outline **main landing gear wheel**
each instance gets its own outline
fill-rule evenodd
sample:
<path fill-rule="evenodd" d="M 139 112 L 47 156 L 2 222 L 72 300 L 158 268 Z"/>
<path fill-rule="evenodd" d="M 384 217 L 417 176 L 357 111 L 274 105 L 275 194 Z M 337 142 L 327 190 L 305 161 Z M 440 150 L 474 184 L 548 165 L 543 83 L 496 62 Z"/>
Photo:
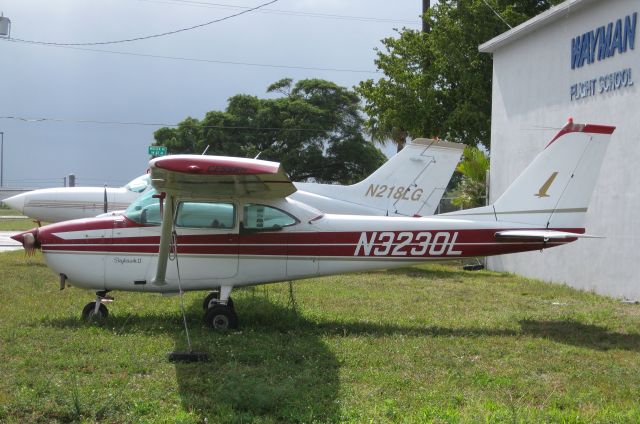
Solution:
<path fill-rule="evenodd" d="M 216 291 L 209 293 L 205 298 L 203 302 L 203 309 L 205 312 L 209 309 L 219 304 L 219 299 L 220 293 Z M 232 309 L 234 309 L 233 299 L 230 296 L 226 304 Z"/>
<path fill-rule="evenodd" d="M 105 320 L 108 316 L 108 310 L 106 306 L 101 302 L 96 312 L 96 301 L 87 304 L 83 309 L 81 317 L 85 321 L 100 321 Z"/>
<path fill-rule="evenodd" d="M 238 318 L 233 308 L 226 305 L 215 305 L 206 311 L 204 319 L 206 325 L 217 330 L 221 330 L 236 329 L 238 326 Z"/>

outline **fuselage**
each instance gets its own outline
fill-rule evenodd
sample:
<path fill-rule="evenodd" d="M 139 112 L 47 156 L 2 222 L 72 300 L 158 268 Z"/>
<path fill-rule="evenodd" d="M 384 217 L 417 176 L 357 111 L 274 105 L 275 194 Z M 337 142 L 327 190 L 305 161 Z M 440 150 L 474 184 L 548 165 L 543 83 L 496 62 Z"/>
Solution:
<path fill-rule="evenodd" d="M 495 232 L 507 229 L 528 229 L 535 228 L 521 224 L 440 217 L 424 218 L 387 217 L 324 214 L 313 208 L 290 199 L 268 200 L 237 199 L 200 201 L 189 199 L 178 202 L 175 224 L 176 236 L 167 271 L 166 285 L 154 285 L 161 229 L 159 207 L 155 204 L 131 208 L 126 215 L 69 221 L 50 225 L 38 229 L 37 239 L 48 265 L 58 274 L 64 274 L 72 285 L 95 290 L 113 290 L 163 292 L 178 292 L 178 276 L 183 290 L 204 290 L 222 286 L 244 286 L 349 272 L 400 267 L 435 260 L 455 259 L 536 250 L 562 244 L 572 240 L 547 242 L 510 240 L 502 241 L 495 238 Z M 581 233 L 581 229 L 563 229 Z"/>

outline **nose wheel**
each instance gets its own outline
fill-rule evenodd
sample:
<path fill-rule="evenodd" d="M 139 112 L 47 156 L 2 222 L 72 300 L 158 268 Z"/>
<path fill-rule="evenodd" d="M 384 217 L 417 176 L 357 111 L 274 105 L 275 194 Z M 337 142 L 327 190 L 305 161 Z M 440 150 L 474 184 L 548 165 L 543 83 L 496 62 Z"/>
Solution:
<path fill-rule="evenodd" d="M 113 301 L 112 297 L 107 295 L 107 291 L 100 291 L 96 293 L 96 300 L 85 305 L 82 311 L 81 318 L 85 321 L 101 321 L 106 319 L 109 315 L 107 307 L 103 304 Z"/>
<path fill-rule="evenodd" d="M 108 316 L 108 310 L 106 306 L 101 303 L 99 304 L 96 302 L 91 302 L 84 306 L 81 317 L 85 321 L 100 321 L 106 319 Z"/>

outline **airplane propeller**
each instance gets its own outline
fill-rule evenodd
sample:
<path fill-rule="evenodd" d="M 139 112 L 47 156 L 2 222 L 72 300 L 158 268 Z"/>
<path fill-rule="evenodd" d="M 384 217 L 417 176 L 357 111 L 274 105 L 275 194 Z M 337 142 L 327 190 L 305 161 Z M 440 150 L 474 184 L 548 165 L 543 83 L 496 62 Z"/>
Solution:
<path fill-rule="evenodd" d="M 21 243 L 22 243 L 24 249 L 27 256 L 32 256 L 35 254 L 35 250 L 40 247 L 38 240 L 38 228 L 19 234 L 12 236 L 11 238 Z"/>

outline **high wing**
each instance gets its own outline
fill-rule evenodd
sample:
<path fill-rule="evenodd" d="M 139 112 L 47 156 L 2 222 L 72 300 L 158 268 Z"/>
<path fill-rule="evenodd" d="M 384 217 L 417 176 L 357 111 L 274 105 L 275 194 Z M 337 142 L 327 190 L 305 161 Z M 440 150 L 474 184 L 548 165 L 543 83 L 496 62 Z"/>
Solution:
<path fill-rule="evenodd" d="M 169 252 L 172 238 L 175 202 L 176 197 L 196 197 L 203 196 L 210 198 L 233 196 L 272 199 L 286 197 L 297 190 L 279 163 L 254 159 L 193 155 L 174 155 L 155 159 L 150 162 L 151 184 L 160 192 L 165 193 L 160 242 L 156 276 L 153 283 L 157 285 L 166 285 L 166 271 Z"/>
<path fill-rule="evenodd" d="M 210 198 L 236 196 L 248 196 L 262 198 L 276 198 L 285 197 L 295 192 L 295 187 L 279 163 L 254 159 L 237 158 L 216 156 L 186 155 L 173 155 L 154 159 L 150 163 L 150 171 L 153 186 L 160 192 L 171 193 L 185 195 L 205 195 Z"/>

